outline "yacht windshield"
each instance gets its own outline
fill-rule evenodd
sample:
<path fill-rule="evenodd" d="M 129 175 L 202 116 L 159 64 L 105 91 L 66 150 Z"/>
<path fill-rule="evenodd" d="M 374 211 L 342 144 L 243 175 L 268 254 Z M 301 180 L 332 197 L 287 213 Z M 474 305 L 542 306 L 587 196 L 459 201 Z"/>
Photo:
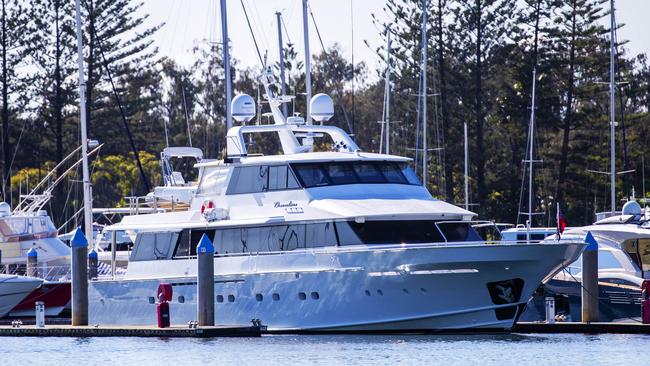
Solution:
<path fill-rule="evenodd" d="M 421 185 L 415 174 L 406 163 L 356 161 L 354 162 L 330 162 L 308 163 L 295 163 L 291 165 L 298 178 L 305 188 L 319 187 L 333 185 L 356 184 L 375 184 L 380 183 Z"/>

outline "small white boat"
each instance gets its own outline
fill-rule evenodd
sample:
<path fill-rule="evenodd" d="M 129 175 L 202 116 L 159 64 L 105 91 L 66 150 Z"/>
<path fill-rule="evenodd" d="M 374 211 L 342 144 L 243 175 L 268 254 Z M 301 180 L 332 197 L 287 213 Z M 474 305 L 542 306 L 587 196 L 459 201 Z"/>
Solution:
<path fill-rule="evenodd" d="M 0 318 L 6 315 L 25 298 L 29 295 L 43 283 L 43 280 L 37 278 L 13 275 L 0 274 Z"/>

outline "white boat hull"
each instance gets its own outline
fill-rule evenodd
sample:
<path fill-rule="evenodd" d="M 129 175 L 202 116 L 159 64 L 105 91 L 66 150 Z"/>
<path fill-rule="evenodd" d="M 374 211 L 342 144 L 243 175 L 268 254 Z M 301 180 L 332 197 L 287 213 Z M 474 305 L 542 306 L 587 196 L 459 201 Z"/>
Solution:
<path fill-rule="evenodd" d="M 0 275 L 0 318 L 5 316 L 19 303 L 33 291 L 42 284 L 42 280 L 35 278 L 10 275 Z"/>
<path fill-rule="evenodd" d="M 288 252 L 281 254 L 215 258 L 215 311 L 217 324 L 249 324 L 252 319 L 258 319 L 272 331 L 370 332 L 375 331 L 454 331 L 472 329 L 509 330 L 540 283 L 577 258 L 583 247 L 583 243 L 563 243 L 559 244 L 505 245 L 413 245 L 366 248 L 339 247 L 315 252 Z M 157 309 L 153 302 L 159 283 L 172 283 L 174 295 L 170 307 L 172 324 L 183 324 L 196 319 L 196 260 L 134 262 L 130 263 L 128 273 L 135 274 L 126 279 L 90 282 L 90 323 L 108 324 L 153 325 L 157 320 Z M 155 276 L 137 278 L 137 273 L 148 273 Z"/>

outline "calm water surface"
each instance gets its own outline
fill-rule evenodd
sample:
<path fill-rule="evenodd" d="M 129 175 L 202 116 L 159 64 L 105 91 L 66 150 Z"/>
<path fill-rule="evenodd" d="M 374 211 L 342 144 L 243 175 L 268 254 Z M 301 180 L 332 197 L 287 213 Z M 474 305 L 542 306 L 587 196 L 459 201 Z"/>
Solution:
<path fill-rule="evenodd" d="M 110 338 L 0 338 L 0 362 L 4 365 L 63 365 L 70 366 L 99 364 L 114 366 L 137 365 L 167 365 L 174 366 L 202 364 L 245 365 L 310 365 L 314 364 L 341 365 L 420 365 L 425 364 L 462 365 L 650 365 L 650 336 L 636 335 L 571 335 L 530 335 L 396 336 L 337 335 L 317 336 L 265 336 L 261 338 L 186 339 Z"/>

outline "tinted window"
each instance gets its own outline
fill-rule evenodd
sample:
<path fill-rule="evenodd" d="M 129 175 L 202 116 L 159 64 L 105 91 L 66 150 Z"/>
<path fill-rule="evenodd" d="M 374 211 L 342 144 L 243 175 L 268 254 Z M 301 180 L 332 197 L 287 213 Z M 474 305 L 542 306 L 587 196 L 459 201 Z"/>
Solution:
<path fill-rule="evenodd" d="M 315 163 L 299 163 L 291 165 L 304 186 L 308 188 L 330 185 L 380 183 L 406 184 L 421 185 L 412 170 L 404 163 L 386 162 L 359 162 Z"/>
<path fill-rule="evenodd" d="M 329 223 L 311 224 L 306 225 L 306 236 L 305 243 L 307 247 L 314 247 L 333 246 L 337 245 L 337 240 L 336 233 L 334 229 L 334 223 L 328 222 Z"/>
<path fill-rule="evenodd" d="M 367 221 L 363 223 L 349 222 L 336 222 L 340 245 L 371 244 L 431 243 L 438 242 L 443 242 L 444 240 L 437 228 L 434 221 L 417 220 L 419 221 Z"/>
<path fill-rule="evenodd" d="M 357 175 L 361 181 L 371 183 L 383 183 L 387 181 L 386 179 L 379 169 L 376 164 L 370 163 L 360 163 L 352 165 Z"/>
<path fill-rule="evenodd" d="M 354 172 L 351 164 L 343 163 L 334 163 L 330 164 L 325 164 L 324 167 L 326 169 L 326 173 L 329 177 L 333 185 L 334 184 L 347 184 L 358 183 L 359 179 Z"/>
<path fill-rule="evenodd" d="M 336 235 L 334 230 L 333 223 L 323 223 L 319 224 L 278 225 L 261 227 L 247 227 L 218 230 L 215 245 L 218 253 L 248 253 L 287 251 L 314 247 L 333 246 L 337 245 Z"/>
<path fill-rule="evenodd" d="M 315 187 L 327 185 L 331 184 L 328 178 L 325 174 L 325 172 L 319 164 L 297 164 L 293 166 L 297 174 L 301 179 L 305 187 Z"/>
<path fill-rule="evenodd" d="M 467 223 L 440 223 L 439 227 L 448 242 L 476 241 L 482 241 L 482 239 L 474 229 L 472 226 Z"/>
<path fill-rule="evenodd" d="M 157 233 L 148 232 L 139 234 L 130 257 L 130 261 L 139 261 L 163 259 L 167 259 L 171 258 L 178 237 L 178 233 L 167 232 Z"/>
<path fill-rule="evenodd" d="M 299 188 L 299 185 L 293 174 L 289 168 L 285 165 L 278 166 L 269 166 L 269 177 L 268 190 L 277 190 L 292 189 Z"/>
<path fill-rule="evenodd" d="M 227 180 L 228 170 L 227 166 L 218 166 L 216 167 L 210 167 L 206 168 L 202 174 L 197 194 L 202 195 L 208 194 L 215 195 L 220 195 L 225 184 Z"/>
<path fill-rule="evenodd" d="M 272 166 L 264 165 L 259 166 L 243 166 L 235 168 L 230 183 L 228 187 L 227 194 L 232 194 L 255 193 L 276 190 L 295 189 L 300 187 L 294 175 L 287 165 Z"/>
<path fill-rule="evenodd" d="M 611 252 L 607 251 L 598 251 L 598 269 L 618 269 L 622 267 L 619 262 Z"/>
<path fill-rule="evenodd" d="M 379 166 L 382 173 L 385 177 L 388 182 L 390 183 L 407 184 L 408 182 L 402 173 L 400 169 L 397 164 L 391 163 L 387 163 L 385 164 L 380 164 Z"/>
<path fill-rule="evenodd" d="M 186 229 L 181 232 L 176 245 L 176 249 L 174 253 L 174 257 L 179 257 L 196 256 L 196 247 L 204 233 L 206 234 L 211 241 L 216 245 L 215 238 L 215 230 L 195 229 Z"/>
<path fill-rule="evenodd" d="M 401 163 L 403 164 L 400 164 L 402 173 L 407 180 L 409 184 L 416 185 L 421 185 L 421 183 L 417 177 L 416 173 L 405 163 Z"/>

